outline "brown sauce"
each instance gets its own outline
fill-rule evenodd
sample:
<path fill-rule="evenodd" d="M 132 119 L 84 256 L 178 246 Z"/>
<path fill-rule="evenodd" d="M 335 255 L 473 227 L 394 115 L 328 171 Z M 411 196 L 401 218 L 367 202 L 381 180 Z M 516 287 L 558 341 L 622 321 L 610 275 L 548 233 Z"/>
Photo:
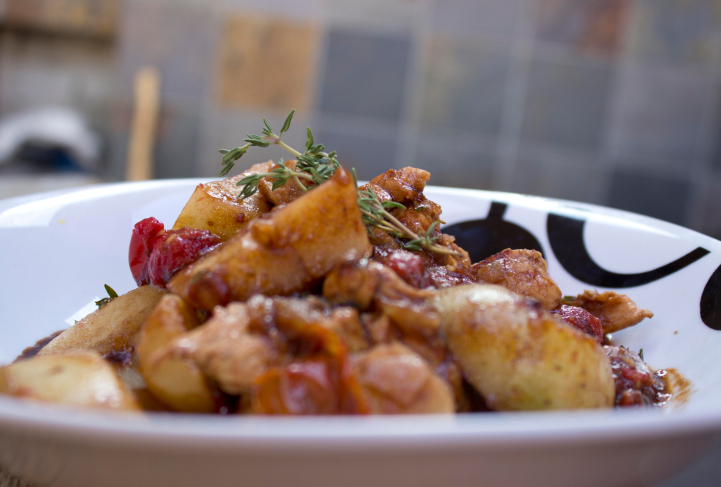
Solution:
<path fill-rule="evenodd" d="M 48 336 L 39 340 L 33 345 L 24 349 L 22 353 L 16 358 L 14 362 L 16 362 L 34 357 L 49 343 L 55 338 L 65 330 L 59 330 Z"/>

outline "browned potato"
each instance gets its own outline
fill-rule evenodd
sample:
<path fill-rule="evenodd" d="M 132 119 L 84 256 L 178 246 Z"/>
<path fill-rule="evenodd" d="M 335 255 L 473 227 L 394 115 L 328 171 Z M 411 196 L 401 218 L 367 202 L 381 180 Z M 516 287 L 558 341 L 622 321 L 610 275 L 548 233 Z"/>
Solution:
<path fill-rule="evenodd" d="M 367 233 L 361 219 L 354 182 L 350 174 L 340 168 L 330 180 L 287 205 L 271 213 L 267 217 L 253 220 L 246 231 L 238 234 L 172 278 L 168 284 L 170 290 L 184 298 L 199 309 L 210 310 L 217 305 L 224 305 L 234 300 L 244 301 L 254 294 L 285 295 L 306 289 L 316 280 L 328 273 L 334 266 L 348 259 L 357 259 L 371 251 Z"/>
<path fill-rule="evenodd" d="M 175 230 L 185 227 L 207 230 L 220 237 L 223 241 L 227 240 L 253 219 L 269 211 L 270 207 L 260 192 L 242 201 L 237 198 L 240 190 L 235 184 L 242 178 L 252 174 L 267 172 L 275 165 L 272 161 L 254 165 L 239 175 L 218 181 L 198 185 L 191 197 L 181 212 L 173 226 Z"/>
<path fill-rule="evenodd" d="M 198 325 L 194 310 L 178 296 L 165 294 L 142 328 L 137 353 L 140 371 L 144 378 L 149 391 L 164 403 L 178 411 L 185 412 L 214 412 L 213 392 L 203 375 L 191 360 L 167 353 L 169 349 L 175 346 L 178 338 L 182 338 L 186 332 Z"/>
<path fill-rule="evenodd" d="M 613 407 L 615 389 L 609 360 L 594 339 L 552 316 L 538 304 L 497 285 L 467 285 L 440 290 L 434 302 L 441 315 L 448 345 L 469 382 L 480 392 L 490 407 L 497 410 L 527 410 Z"/>
<path fill-rule="evenodd" d="M 19 361 L 0 369 L 0 393 L 12 395 L 17 397 L 68 405 L 121 410 L 137 410 L 138 406 L 133 397 L 122 384 L 112 366 L 95 352 L 76 352 L 71 354 L 39 357 Z"/>
<path fill-rule="evenodd" d="M 77 351 L 94 351 L 103 355 L 109 352 L 124 350 L 132 346 L 141 327 L 165 292 L 147 284 L 109 301 L 106 305 L 90 314 L 62 333 L 39 351 L 39 356 Z"/>

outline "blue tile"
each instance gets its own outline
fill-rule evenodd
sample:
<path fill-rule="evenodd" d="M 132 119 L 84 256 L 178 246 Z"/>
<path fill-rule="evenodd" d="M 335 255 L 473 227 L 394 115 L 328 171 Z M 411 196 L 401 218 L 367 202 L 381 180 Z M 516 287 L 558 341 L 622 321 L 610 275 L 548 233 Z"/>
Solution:
<path fill-rule="evenodd" d="M 372 117 L 392 121 L 401 119 L 405 87 L 411 47 L 409 39 L 405 37 L 392 37 L 378 36 L 361 33 L 332 30 L 328 35 L 327 42 L 328 50 L 320 97 L 320 111 L 330 114 L 339 114 Z"/>
<path fill-rule="evenodd" d="M 611 65 L 604 63 L 575 63 L 571 60 L 553 61 L 533 59 L 528 81 L 521 134 L 524 139 L 540 142 L 559 144 L 582 149 L 594 149 L 598 147 L 604 133 L 607 107 L 613 70 Z"/>
<path fill-rule="evenodd" d="M 679 224 L 686 224 L 686 214 L 692 187 L 689 181 L 621 168 L 617 168 L 611 175 L 608 196 L 608 204 L 613 207 L 646 215 Z"/>
<path fill-rule="evenodd" d="M 436 39 L 430 46 L 422 96 L 421 124 L 424 129 L 444 127 L 482 134 L 496 135 L 500 133 L 506 87 L 508 82 L 511 60 L 507 55 L 483 51 L 463 44 Z"/>
<path fill-rule="evenodd" d="M 495 154 L 494 147 L 484 147 L 460 144 L 441 140 L 436 133 L 424 133 L 420 135 L 412 165 L 431 172 L 431 178 L 429 184 L 440 186 L 493 190 L 496 183 L 494 171 Z"/>
<path fill-rule="evenodd" d="M 630 0 L 536 0 L 539 8 L 536 31 L 536 39 L 544 41 L 549 41 L 566 45 L 585 52 L 598 52 L 614 55 L 618 52 L 628 15 Z"/>
<path fill-rule="evenodd" d="M 196 175 L 196 163 L 198 148 L 200 121 L 200 108 L 197 104 L 189 103 L 178 103 L 174 104 L 167 104 L 161 109 L 155 151 L 155 179 L 191 177 Z"/>
<path fill-rule="evenodd" d="M 523 17 L 523 0 L 437 0 L 433 19 L 433 27 L 435 31 L 454 36 L 472 37 L 510 41 L 516 33 L 516 29 Z"/>
<path fill-rule="evenodd" d="M 721 7 L 718 0 L 635 0 L 633 19 L 630 31 L 629 51 L 632 58 L 649 61 L 665 61 L 707 64 L 719 59 L 721 47 L 719 43 L 719 29 L 721 29 Z"/>
<path fill-rule="evenodd" d="M 368 180 L 388 170 L 396 167 L 397 139 L 395 131 L 386 133 L 370 133 L 357 130 L 344 129 L 336 124 L 326 122 L 320 124 L 318 129 L 313 131 L 316 142 L 324 143 L 328 150 L 335 150 L 338 154 L 338 161 L 347 169 L 355 168 L 359 180 Z"/>
<path fill-rule="evenodd" d="M 578 201 L 594 203 L 601 203 L 602 186 L 605 182 L 603 170 L 593 154 L 574 154 L 530 146 L 522 147 L 515 162 L 512 181 L 509 189 L 513 192 Z"/>
<path fill-rule="evenodd" d="M 131 91 L 134 77 L 138 70 L 147 65 L 154 66 L 159 69 L 162 79 L 161 89 L 164 96 L 199 99 L 207 94 L 213 74 L 214 48 L 218 29 L 214 22 L 212 10 L 202 6 L 179 5 L 163 2 L 149 2 L 133 0 L 127 1 L 123 12 L 122 27 L 118 42 L 119 73 L 121 89 L 125 91 Z"/>
<path fill-rule="evenodd" d="M 629 66 L 621 74 L 612 122 L 614 133 L 611 150 L 615 155 L 627 158 L 650 158 L 661 164 L 676 165 L 680 162 L 694 162 L 707 156 L 710 151 L 712 120 L 712 111 L 705 109 L 715 98 L 717 88 L 713 74 L 693 71 L 681 68 Z"/>

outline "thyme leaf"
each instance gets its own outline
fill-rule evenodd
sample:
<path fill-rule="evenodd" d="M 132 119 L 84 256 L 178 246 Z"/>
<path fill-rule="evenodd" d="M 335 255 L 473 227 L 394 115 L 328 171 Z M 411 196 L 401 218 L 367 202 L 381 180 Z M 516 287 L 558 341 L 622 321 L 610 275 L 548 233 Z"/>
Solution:
<path fill-rule="evenodd" d="M 99 309 L 103 307 L 107 304 L 114 299 L 118 297 L 118 294 L 108 284 L 103 284 L 105 289 L 109 296 L 94 302 Z"/>

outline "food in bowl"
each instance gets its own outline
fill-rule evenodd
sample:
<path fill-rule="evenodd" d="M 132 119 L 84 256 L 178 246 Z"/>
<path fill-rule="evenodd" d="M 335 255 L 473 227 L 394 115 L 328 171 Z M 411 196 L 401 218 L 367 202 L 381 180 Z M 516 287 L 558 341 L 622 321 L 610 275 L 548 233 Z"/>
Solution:
<path fill-rule="evenodd" d="M 248 136 L 245 145 L 223 153 L 224 176 L 249 148 L 279 144 L 293 153 L 294 160 L 256 164 L 238 176 L 198 186 L 169 231 L 151 216 L 135 224 L 130 242 L 129 265 L 139 288 L 98 302 L 99 309 L 42 346 L 35 347 L 13 364 L 0 369 L 0 391 L 20 397 L 88 406 L 204 413 L 305 414 L 386 414 L 589 408 L 664 404 L 671 395 L 662 373 L 651 370 L 638 353 L 608 344 L 608 334 L 634 325 L 653 315 L 622 294 L 589 290 L 574 297 L 564 296 L 549 274 L 541 252 L 525 249 L 508 249 L 475 263 L 440 227 L 441 207 L 422 194 L 431 174 L 415 167 L 389 171 L 358 188 L 354 175 L 341 167 L 335 156 L 313 140 L 310 130 L 303 154 L 281 141 L 292 120 L 292 112 L 277 136 L 266 121 L 263 136 Z"/>

